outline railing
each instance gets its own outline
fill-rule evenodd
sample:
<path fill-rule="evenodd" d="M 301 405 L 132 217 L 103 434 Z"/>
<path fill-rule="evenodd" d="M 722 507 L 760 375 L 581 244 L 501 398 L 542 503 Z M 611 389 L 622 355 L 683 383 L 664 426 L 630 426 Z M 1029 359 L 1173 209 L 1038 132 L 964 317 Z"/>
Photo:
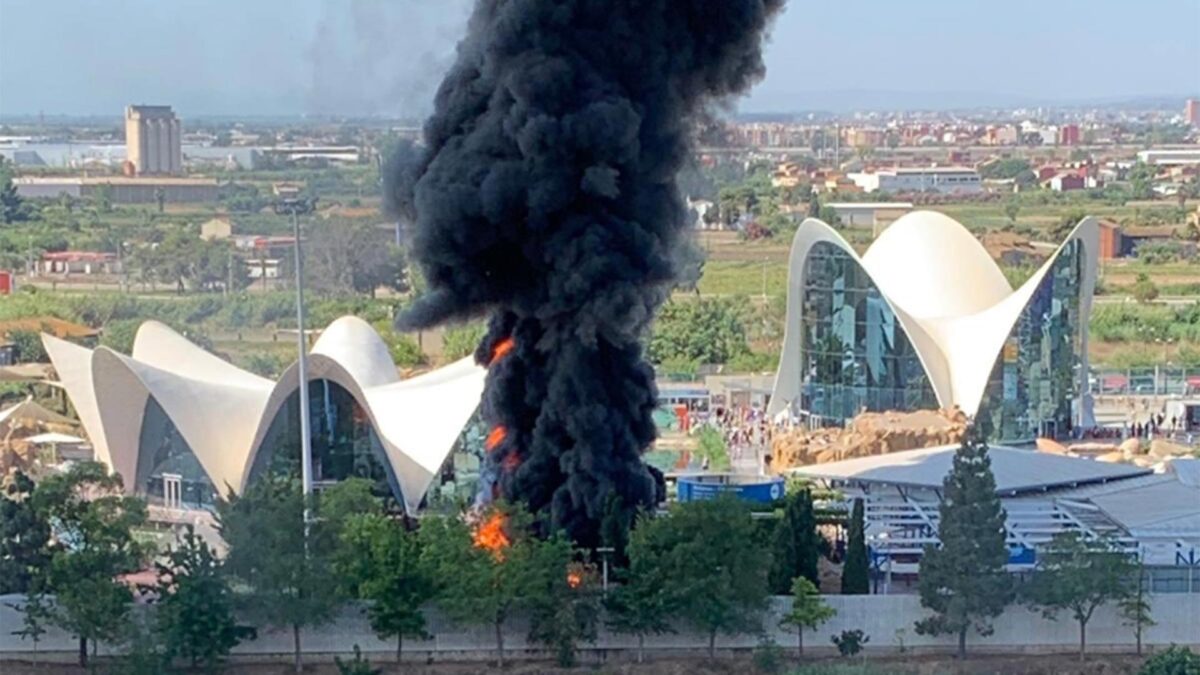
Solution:
<path fill-rule="evenodd" d="M 1200 395 L 1200 368 L 1180 368 L 1165 366 L 1152 368 L 1108 369 L 1095 371 L 1091 378 L 1091 391 L 1096 395 L 1133 396 L 1185 396 Z"/>

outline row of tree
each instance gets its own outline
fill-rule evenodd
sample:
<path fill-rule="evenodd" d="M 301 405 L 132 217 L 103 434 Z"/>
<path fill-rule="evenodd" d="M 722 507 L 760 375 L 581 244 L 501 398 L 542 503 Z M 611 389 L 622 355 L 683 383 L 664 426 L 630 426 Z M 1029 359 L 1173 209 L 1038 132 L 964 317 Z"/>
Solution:
<path fill-rule="evenodd" d="M 503 663 L 505 634 L 513 617 L 526 619 L 529 639 L 553 651 L 562 663 L 572 663 L 578 643 L 593 640 L 599 624 L 640 638 L 687 626 L 708 635 L 711 652 L 718 635 L 760 631 L 771 592 L 800 590 L 797 607 L 785 620 L 801 629 L 822 622 L 828 613 L 816 593 L 816 561 L 822 546 L 809 493 L 793 493 L 777 526 L 764 529 L 743 503 L 727 500 L 674 505 L 668 517 L 641 516 L 636 526 L 606 518 L 607 561 L 578 549 L 560 535 L 547 535 L 522 509 L 499 506 L 477 518 L 427 516 L 417 523 L 386 512 L 367 481 L 350 479 L 322 493 L 305 524 L 306 502 L 295 479 L 267 478 L 219 505 L 219 529 L 228 551 L 220 559 L 202 538 L 187 530 L 166 553 L 142 545 L 146 505 L 123 493 L 120 479 L 97 464 L 81 464 L 37 484 L 19 475 L 0 501 L 0 593 L 23 594 L 24 636 L 36 642 L 51 624 L 79 637 L 81 665 L 98 642 L 124 645 L 163 668 L 178 660 L 215 668 L 229 651 L 261 626 L 292 631 L 297 667 L 301 662 L 301 630 L 330 623 L 347 604 L 362 608 L 379 638 L 395 640 L 398 658 L 406 641 L 427 637 L 426 612 L 431 605 L 457 624 L 485 629 L 494 635 L 498 659 Z M 153 566 L 158 582 L 139 591 L 158 608 L 143 619 L 132 609 L 138 590 L 125 577 Z M 601 568 L 615 581 L 610 593 L 604 591 Z"/>
<path fill-rule="evenodd" d="M 426 516 L 419 523 L 387 512 L 367 481 L 351 479 L 323 492 L 318 502 L 307 504 L 294 478 L 267 478 L 219 505 L 220 534 L 228 549 L 220 560 L 202 539 L 187 531 L 166 554 L 142 545 L 145 504 L 123 493 L 119 479 L 97 464 L 81 464 L 37 484 L 17 475 L 0 505 L 0 593 L 24 594 L 25 636 L 35 640 L 52 624 L 80 637 L 80 660 L 86 664 L 89 644 L 130 642 L 129 627 L 156 638 L 148 651 L 160 665 L 178 659 L 214 666 L 257 626 L 291 630 L 299 668 L 302 630 L 331 622 L 347 604 L 362 608 L 379 638 L 395 640 L 398 657 L 406 640 L 427 638 L 426 612 L 431 606 L 456 623 L 491 631 L 502 663 L 506 630 L 514 616 L 527 620 L 529 640 L 553 651 L 564 664 L 573 662 L 578 644 L 593 640 L 599 625 L 643 639 L 684 626 L 708 636 L 710 654 L 719 635 L 761 632 L 771 594 L 793 594 L 793 604 L 782 620 L 799 634 L 830 618 L 818 594 L 821 556 L 842 562 L 842 593 L 870 593 L 863 501 L 855 500 L 849 518 L 817 510 L 808 489 L 791 490 L 777 519 L 754 519 L 747 504 L 727 499 L 671 505 L 668 517 L 639 516 L 634 522 L 605 518 L 606 556 L 582 550 L 531 521 L 523 509 L 500 506 L 473 518 Z M 946 479 L 938 529 L 940 544 L 925 551 L 918 580 L 922 603 L 933 613 L 916 624 L 920 634 L 954 634 L 964 655 L 968 633 L 990 634 L 992 621 L 1018 599 L 1052 618 L 1067 612 L 1080 626 L 1080 654 L 1084 654 L 1088 622 L 1099 607 L 1118 602 L 1140 645 L 1142 631 L 1152 623 L 1147 595 L 1135 560 L 1112 541 L 1069 532 L 1039 551 L 1039 562 L 1028 582 L 1019 585 L 1007 570 L 1006 518 L 997 496 L 985 445 L 973 433 L 963 444 Z M 122 578 L 154 562 L 158 582 L 143 591 L 158 607 L 148 624 L 131 620 L 135 589 Z M 844 524 L 848 535 L 844 552 L 834 554 L 819 530 Z"/>
<path fill-rule="evenodd" d="M 922 604 L 934 614 L 916 623 L 917 633 L 934 635 L 947 634 L 957 636 L 959 657 L 965 656 L 968 632 L 987 636 L 992 632 L 992 621 L 1014 602 L 1021 602 L 1053 620 L 1064 612 L 1079 624 L 1079 658 L 1085 658 L 1087 627 L 1097 608 L 1116 603 L 1133 632 L 1140 655 L 1143 631 L 1153 623 L 1141 565 L 1117 540 L 1073 530 L 1057 535 L 1048 546 L 1039 547 L 1037 564 L 1028 582 L 1021 584 L 1006 568 L 1010 557 L 1007 541 L 1006 515 L 997 496 L 987 446 L 973 429 L 955 454 L 952 470 L 944 480 L 938 527 L 939 546 L 927 546 L 920 564 L 919 589 Z"/>

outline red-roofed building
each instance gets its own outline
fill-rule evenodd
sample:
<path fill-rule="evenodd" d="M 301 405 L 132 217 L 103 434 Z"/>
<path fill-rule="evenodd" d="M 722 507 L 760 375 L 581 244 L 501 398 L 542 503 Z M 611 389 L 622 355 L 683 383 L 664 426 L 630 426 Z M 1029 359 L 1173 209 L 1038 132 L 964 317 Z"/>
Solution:
<path fill-rule="evenodd" d="M 43 254 L 38 266 L 38 273 L 50 275 L 91 274 L 118 274 L 121 270 L 121 264 L 115 253 L 87 251 L 64 251 Z"/>
<path fill-rule="evenodd" d="M 1044 183 L 1053 191 L 1062 192 L 1085 189 L 1087 182 L 1087 178 L 1083 173 L 1076 171 L 1066 171 L 1057 174 Z"/>

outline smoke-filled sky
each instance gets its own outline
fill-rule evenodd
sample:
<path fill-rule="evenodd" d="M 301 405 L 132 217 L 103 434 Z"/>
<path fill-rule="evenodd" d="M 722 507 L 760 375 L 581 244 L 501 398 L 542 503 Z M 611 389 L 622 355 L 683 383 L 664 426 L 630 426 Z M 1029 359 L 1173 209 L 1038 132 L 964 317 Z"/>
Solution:
<path fill-rule="evenodd" d="M 423 117 L 464 26 L 469 0 L 0 0 L 0 114 L 118 114 L 129 102 L 170 103 L 185 116 L 211 114 L 281 115 L 324 113 Z M 1200 94 L 1200 0 L 1009 0 L 1001 4 L 955 0 L 871 0 L 855 3 L 791 0 L 767 51 L 768 76 L 739 107 L 748 112 L 887 107 L 941 107 L 1121 99 L 1135 96 Z"/>

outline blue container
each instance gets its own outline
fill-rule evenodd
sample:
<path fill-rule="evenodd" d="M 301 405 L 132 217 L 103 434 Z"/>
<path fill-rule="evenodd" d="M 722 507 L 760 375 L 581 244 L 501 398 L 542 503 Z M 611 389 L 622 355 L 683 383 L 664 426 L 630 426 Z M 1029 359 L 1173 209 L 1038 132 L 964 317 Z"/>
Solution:
<path fill-rule="evenodd" d="M 685 502 L 712 499 L 721 494 L 728 494 L 749 502 L 758 503 L 769 503 L 784 496 L 784 478 L 778 477 L 744 476 L 732 474 L 706 474 L 702 475 L 680 477 L 677 481 L 677 498 L 679 502 Z"/>

